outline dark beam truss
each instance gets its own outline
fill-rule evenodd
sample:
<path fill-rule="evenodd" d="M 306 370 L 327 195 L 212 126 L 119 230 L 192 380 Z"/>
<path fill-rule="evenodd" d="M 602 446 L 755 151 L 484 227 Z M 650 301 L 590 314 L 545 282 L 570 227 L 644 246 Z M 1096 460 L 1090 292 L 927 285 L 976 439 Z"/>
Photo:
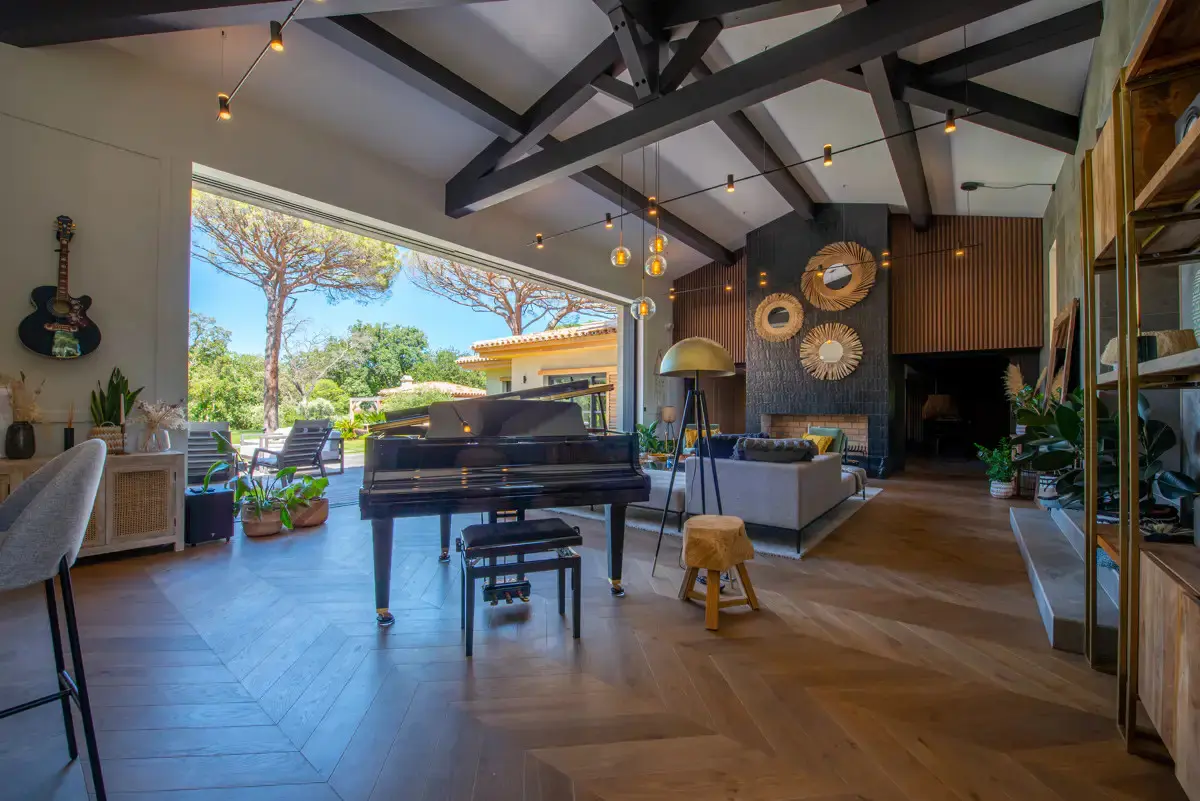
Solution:
<path fill-rule="evenodd" d="M 672 92 L 650 99 L 624 114 L 531 155 L 507 167 L 493 171 L 468 184 L 447 185 L 447 213 L 462 216 L 587 169 L 609 159 L 709 121 L 728 116 L 742 108 L 814 82 L 1020 4 L 1018 0 L 881 0 L 873 5 L 842 16 L 821 27 Z"/>
<path fill-rule="evenodd" d="M 675 29 L 708 19 L 717 19 L 725 27 L 735 27 L 826 7 L 839 5 L 839 0 L 684 0 L 676 3 L 663 14 L 661 26 L 666 29 Z"/>
<path fill-rule="evenodd" d="M 867 62 L 862 65 L 863 76 L 874 105 L 887 145 L 914 227 L 920 231 L 928 228 L 932 220 L 932 206 L 911 109 L 908 103 L 900 99 L 901 87 L 897 79 L 898 59 L 894 54 Z"/>

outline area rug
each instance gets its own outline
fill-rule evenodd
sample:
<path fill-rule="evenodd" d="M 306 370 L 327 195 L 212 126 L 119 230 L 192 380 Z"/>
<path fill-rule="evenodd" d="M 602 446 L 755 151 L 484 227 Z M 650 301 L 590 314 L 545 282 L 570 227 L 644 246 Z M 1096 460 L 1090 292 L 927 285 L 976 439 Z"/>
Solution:
<path fill-rule="evenodd" d="M 882 491 L 881 487 L 867 487 L 865 499 L 857 494 L 849 498 L 809 525 L 804 531 L 805 547 L 810 555 L 814 546 L 826 538 Z M 799 560 L 794 536 L 774 536 L 769 532 L 756 531 L 751 528 L 750 535 L 758 552 Z M 625 526 L 657 534 L 662 518 L 662 511 L 636 507 L 628 507 Z M 604 519 L 603 508 L 571 507 L 553 509 L 557 513 L 600 521 Z M 679 538 L 682 534 L 676 530 L 676 516 L 673 511 L 668 519 L 665 534 Z"/>

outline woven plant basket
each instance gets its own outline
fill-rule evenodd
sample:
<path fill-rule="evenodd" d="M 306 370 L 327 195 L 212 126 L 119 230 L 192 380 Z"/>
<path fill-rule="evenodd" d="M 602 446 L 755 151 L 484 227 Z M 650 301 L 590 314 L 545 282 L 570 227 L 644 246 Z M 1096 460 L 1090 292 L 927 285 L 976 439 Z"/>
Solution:
<path fill-rule="evenodd" d="M 88 439 L 100 439 L 106 443 L 109 455 L 119 455 L 125 453 L 125 433 L 122 427 L 110 423 L 98 426 L 94 426 L 89 430 Z"/>
<path fill-rule="evenodd" d="M 995 481 L 990 481 L 990 493 L 993 498 L 1003 499 L 1012 498 L 1016 494 L 1015 483 L 1011 480 L 1007 482 Z"/>

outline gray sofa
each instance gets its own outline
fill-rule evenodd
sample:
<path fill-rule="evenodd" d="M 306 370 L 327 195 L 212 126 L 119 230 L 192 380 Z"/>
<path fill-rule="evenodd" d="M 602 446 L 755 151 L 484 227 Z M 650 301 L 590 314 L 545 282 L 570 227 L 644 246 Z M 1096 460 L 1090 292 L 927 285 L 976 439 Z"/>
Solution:
<path fill-rule="evenodd" d="M 795 537 L 798 554 L 805 555 L 821 538 L 805 537 L 805 528 L 856 492 L 855 477 L 843 473 L 840 454 L 826 453 L 805 462 L 779 463 L 718 458 L 714 460 L 719 481 L 724 513 L 743 518 L 753 539 L 755 526 L 772 534 Z M 699 458 L 693 457 L 685 462 L 686 488 L 686 511 L 689 515 L 702 513 L 701 495 L 698 471 Z M 708 513 L 715 514 L 717 510 L 709 460 L 705 459 L 704 500 Z"/>

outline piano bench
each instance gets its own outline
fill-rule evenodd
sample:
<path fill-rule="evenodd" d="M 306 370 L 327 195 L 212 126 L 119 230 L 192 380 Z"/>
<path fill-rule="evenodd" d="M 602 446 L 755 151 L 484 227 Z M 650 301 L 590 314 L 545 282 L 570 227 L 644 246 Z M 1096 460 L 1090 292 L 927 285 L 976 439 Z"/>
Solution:
<path fill-rule="evenodd" d="M 464 529 L 457 543 L 461 556 L 463 590 L 461 623 L 465 633 L 466 657 L 472 657 L 475 603 L 475 582 L 477 578 L 492 579 L 492 583 L 484 586 L 485 599 L 496 604 L 501 597 L 510 604 L 515 597 L 527 602 L 530 587 L 524 577 L 527 573 L 558 571 L 558 604 L 560 616 L 565 614 L 566 570 L 571 570 L 573 638 L 580 637 L 581 597 L 581 574 L 580 557 L 572 548 L 583 543 L 577 529 L 571 527 L 558 518 L 471 525 Z M 494 580 L 508 576 L 516 576 L 516 582 L 498 583 Z M 498 558 L 516 556 L 516 562 L 498 563 Z M 527 561 L 526 555 L 553 554 L 546 557 Z"/>

